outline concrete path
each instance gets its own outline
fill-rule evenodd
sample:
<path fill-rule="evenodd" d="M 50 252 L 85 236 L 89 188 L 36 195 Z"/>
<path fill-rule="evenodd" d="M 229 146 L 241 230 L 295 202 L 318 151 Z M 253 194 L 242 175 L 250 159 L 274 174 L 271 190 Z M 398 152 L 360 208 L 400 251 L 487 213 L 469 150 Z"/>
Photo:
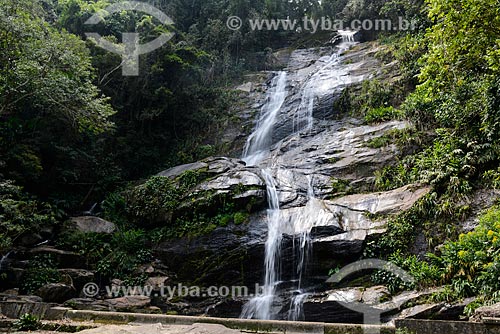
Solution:
<path fill-rule="evenodd" d="M 213 324 L 197 324 L 199 323 L 191 325 L 163 325 L 159 324 L 145 325 L 141 324 L 133 325 L 135 324 L 123 325 L 109 325 L 93 329 L 81 331 L 79 334 L 241 334 L 242 332 L 235 330 L 229 329 L 221 325 Z"/>

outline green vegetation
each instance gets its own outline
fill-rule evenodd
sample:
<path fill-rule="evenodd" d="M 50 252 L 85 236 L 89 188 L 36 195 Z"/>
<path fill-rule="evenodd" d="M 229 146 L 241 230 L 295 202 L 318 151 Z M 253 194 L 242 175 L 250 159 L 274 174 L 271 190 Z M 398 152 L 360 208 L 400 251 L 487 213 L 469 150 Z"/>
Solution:
<path fill-rule="evenodd" d="M 363 116 L 367 122 L 371 123 L 389 119 L 390 115 L 397 115 L 391 104 L 396 104 L 395 98 L 397 86 L 375 79 L 364 81 L 358 91 L 351 88 L 344 90 L 343 95 L 336 104 L 336 108 L 347 113 L 351 113 L 356 116 Z"/>
<path fill-rule="evenodd" d="M 451 302 L 474 296 L 478 296 L 475 302 L 470 305 L 466 311 L 467 315 L 471 315 L 476 307 L 495 303 L 500 301 L 500 284 L 498 280 L 498 276 L 500 265 L 500 206 L 495 206 L 482 215 L 479 222 L 479 227 L 473 231 L 460 235 L 457 241 L 447 241 L 437 254 L 428 253 L 426 261 L 419 260 L 416 256 L 397 251 L 389 257 L 390 261 L 408 271 L 416 280 L 418 286 L 425 287 L 445 285 L 443 290 L 431 296 L 431 302 Z M 411 289 L 415 286 L 406 284 L 392 274 L 384 272 L 377 272 L 372 276 L 375 282 L 387 285 L 391 292 L 396 292 L 406 289 Z"/>
<path fill-rule="evenodd" d="M 116 278 L 121 279 L 127 282 L 134 282 L 130 285 L 138 285 L 143 284 L 146 278 L 138 274 L 138 268 L 142 265 L 150 263 L 152 259 L 151 242 L 146 234 L 145 230 L 131 229 L 120 230 L 110 235 L 93 233 L 69 232 L 62 233 L 58 241 L 58 247 L 69 250 L 81 255 L 87 261 L 86 265 L 90 268 L 97 271 L 101 278 L 111 279 Z"/>
<path fill-rule="evenodd" d="M 41 328 L 42 327 L 42 323 L 40 321 L 37 317 L 27 313 L 23 315 L 15 322 L 14 323 L 14 328 L 19 331 L 35 331 Z"/>
<path fill-rule="evenodd" d="M 16 240 L 25 233 L 39 230 L 43 226 L 50 226 L 55 224 L 58 218 L 61 218 L 62 213 L 49 204 L 38 201 L 34 198 L 25 193 L 21 187 L 17 186 L 11 181 L 0 181 L 0 250 L 5 249 L 9 249 Z"/>
<path fill-rule="evenodd" d="M 276 69 L 272 53 L 282 47 L 320 45 L 330 36 L 288 31 L 253 31 L 245 24 L 239 32 L 225 28 L 227 16 L 239 15 L 245 23 L 249 18 L 281 18 L 300 19 L 304 16 L 342 18 L 347 22 L 357 19 L 403 16 L 417 21 L 416 31 L 378 36 L 376 56 L 385 64 L 377 76 L 359 86 L 347 88 L 333 107 L 341 113 L 362 119 L 368 125 L 402 118 L 411 122 L 413 128 L 391 131 L 368 141 L 366 146 L 376 149 L 395 144 L 401 153 L 394 164 L 376 173 L 373 191 L 385 191 L 411 184 L 428 187 L 430 192 L 405 213 L 387 218 L 387 233 L 368 243 L 364 256 L 386 257 L 417 277 L 417 287 L 445 284 L 444 290 L 431 298 L 450 301 L 470 296 L 479 296 L 469 309 L 500 300 L 499 271 L 500 207 L 494 207 L 483 216 L 477 230 L 461 235 L 459 222 L 471 214 L 474 194 L 480 188 L 500 189 L 500 52 L 498 47 L 500 20 L 497 0 L 408 0 L 240 1 L 218 0 L 199 1 L 161 0 L 153 3 L 174 18 L 175 25 L 166 27 L 144 13 L 118 12 L 93 28 L 109 41 L 120 41 L 122 31 L 140 31 L 144 43 L 164 32 L 175 32 L 175 37 L 159 50 L 141 57 L 140 76 L 133 78 L 120 76 L 120 57 L 102 50 L 85 37 L 85 21 L 93 14 L 119 0 L 0 0 L 0 178 L 0 252 L 14 247 L 26 235 L 47 227 L 63 228 L 65 219 L 99 202 L 103 217 L 117 224 L 119 230 L 110 236 L 69 232 L 58 235 L 58 246 L 81 254 L 103 278 L 117 277 L 129 282 L 139 282 L 145 279 L 136 269 L 152 260 L 150 250 L 167 238 L 190 237 L 206 234 L 221 226 L 246 224 L 255 202 L 239 203 L 232 196 L 250 190 L 239 184 L 227 194 L 204 190 L 191 192 L 210 176 L 206 170 L 189 171 L 173 179 L 159 176 L 147 177 L 174 165 L 188 163 L 214 155 L 228 147 L 219 134 L 239 121 L 232 112 L 240 95 L 231 90 L 248 71 Z M 39 256 L 30 261 L 22 281 L 22 291 L 31 292 L 48 283 L 60 281 L 55 259 Z M 392 292 L 410 288 L 391 275 L 376 273 L 373 278 L 388 285 Z M 424 261 L 411 254 L 418 235 L 432 252 Z M 352 192 L 349 181 L 332 178 L 333 197 Z"/>
<path fill-rule="evenodd" d="M 395 334 L 412 334 L 416 333 L 407 328 L 400 328 L 396 329 L 396 330 Z"/>
<path fill-rule="evenodd" d="M 415 278 L 415 284 L 405 282 L 393 274 L 385 271 L 377 271 L 372 276 L 372 281 L 379 284 L 384 284 L 392 294 L 405 290 L 411 290 L 420 287 L 420 288 L 425 287 L 434 286 L 439 280 L 441 276 L 441 272 L 437 266 L 428 263 L 424 261 L 420 261 L 415 255 L 406 255 L 399 251 L 390 256 L 388 260 L 409 273 L 413 277 Z"/>
<path fill-rule="evenodd" d="M 143 227 L 152 227 L 163 226 L 160 230 L 162 235 L 159 239 L 176 237 L 201 235 L 209 233 L 219 226 L 226 226 L 231 223 L 239 225 L 248 220 L 248 210 L 242 205 L 237 206 L 232 198 L 232 194 L 240 194 L 246 190 L 244 186 L 240 184 L 236 185 L 230 194 L 214 194 L 211 190 L 193 194 L 188 193 L 206 178 L 203 171 L 188 171 L 173 180 L 166 177 L 154 176 L 141 185 L 132 187 L 124 191 L 126 218 L 136 226 Z"/>
<path fill-rule="evenodd" d="M 470 211 L 470 197 L 481 181 L 496 188 L 497 166 L 499 161 L 497 121 L 499 109 L 497 101 L 499 94 L 497 87 L 498 68 L 495 64 L 497 33 L 489 23 L 473 24 L 479 15 L 488 17 L 490 23 L 500 19 L 492 1 L 428 1 L 427 3 L 431 28 L 424 34 L 420 33 L 406 36 L 396 42 L 388 42 L 393 56 L 401 62 L 401 70 L 410 87 L 415 83 L 416 89 L 400 107 L 421 133 L 431 133 L 432 142 L 429 146 L 426 141 L 420 142 L 420 149 L 413 154 L 402 158 L 398 163 L 377 173 L 375 187 L 383 191 L 414 183 L 428 184 L 433 187 L 433 192 L 420 202 L 410 211 L 390 220 L 388 233 L 377 246 L 384 248 L 387 255 L 395 251 L 408 251 L 407 247 L 415 237 L 415 228 L 425 234 L 430 249 L 447 239 L 458 237 L 457 222 L 463 219 Z M 385 136 L 367 143 L 372 147 L 380 147 L 394 141 Z M 463 8 L 467 8 L 467 15 L 463 15 Z"/>
<path fill-rule="evenodd" d="M 56 283 L 60 282 L 61 278 L 60 274 L 57 270 L 57 262 L 52 256 L 48 255 L 39 255 L 34 257 L 30 261 L 27 269 L 22 278 L 21 286 L 21 290 L 25 293 L 33 293 L 41 287 L 47 284 L 52 283 Z"/>
<path fill-rule="evenodd" d="M 367 123 L 374 123 L 387 121 L 397 119 L 401 117 L 402 116 L 401 112 L 397 110 L 394 107 L 390 106 L 388 107 L 380 107 L 374 108 L 367 110 L 367 111 L 364 118 Z"/>
<path fill-rule="evenodd" d="M 353 189 L 352 189 L 350 181 L 336 178 L 333 177 L 331 183 L 332 190 L 331 191 L 332 196 L 335 197 L 349 194 Z"/>
<path fill-rule="evenodd" d="M 439 267 L 443 269 L 443 280 L 450 283 L 452 287 L 459 297 L 466 297 L 478 295 L 491 296 L 495 292 L 500 290 L 500 283 L 498 280 L 498 271 L 500 267 L 500 207 L 496 206 L 486 212 L 480 219 L 479 226 L 476 230 L 460 235 L 458 241 L 447 242 L 441 250 L 441 255 L 433 258 L 434 262 L 438 263 Z"/>

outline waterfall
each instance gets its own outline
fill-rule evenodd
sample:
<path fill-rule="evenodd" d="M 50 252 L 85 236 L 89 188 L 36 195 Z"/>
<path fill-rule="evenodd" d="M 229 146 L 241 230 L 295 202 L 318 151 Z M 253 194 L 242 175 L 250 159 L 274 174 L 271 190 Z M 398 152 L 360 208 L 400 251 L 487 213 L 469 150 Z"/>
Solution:
<path fill-rule="evenodd" d="M 8 258 L 13 252 L 14 251 L 11 251 L 9 252 L 0 259 L 0 271 L 4 270 L 4 268 L 3 267 L 6 262 Z"/>
<path fill-rule="evenodd" d="M 355 36 L 358 32 L 359 31 L 349 30 L 339 30 L 338 32 L 339 34 L 342 38 L 343 42 L 347 42 L 354 43 L 355 41 Z"/>
<path fill-rule="evenodd" d="M 256 291 L 256 296 L 247 302 L 242 309 L 241 318 L 270 320 L 277 318 L 284 305 L 279 304 L 283 295 L 290 301 L 287 317 L 291 321 L 301 320 L 304 316 L 303 305 L 309 294 L 304 286 L 304 278 L 306 274 L 312 246 L 311 233 L 315 226 L 328 226 L 333 215 L 315 195 L 312 176 L 307 176 L 308 181 L 307 204 L 285 217 L 280 208 L 277 182 L 270 169 L 262 169 L 261 173 L 266 185 L 268 208 L 266 217 L 267 221 L 268 233 L 265 245 L 264 274 L 264 284 L 260 291 Z M 259 163 L 269 154 L 272 143 L 273 130 L 278 118 L 279 113 L 288 94 L 286 90 L 287 82 L 287 72 L 280 72 L 274 77 L 266 98 L 267 102 L 262 108 L 255 130 L 248 138 L 243 155 L 243 160 L 249 165 L 255 165 Z M 340 55 L 350 47 L 354 41 L 355 32 L 338 32 L 343 37 L 343 41 L 320 69 L 310 76 L 304 84 L 301 95 L 301 101 L 294 120 L 294 132 L 313 129 L 313 111 L 318 91 L 325 90 L 335 86 L 328 82 L 324 86 L 322 81 L 330 80 L 333 71 L 335 83 L 344 83 L 342 77 L 347 76 L 347 71 L 340 67 L 341 59 Z M 284 235 L 292 236 L 293 242 L 294 264 L 293 281 L 293 290 L 281 291 L 281 270 L 282 244 Z"/>
<path fill-rule="evenodd" d="M 243 154 L 243 160 L 249 165 L 254 165 L 261 161 L 262 159 L 268 151 L 272 143 L 272 131 L 277 120 L 277 117 L 287 95 L 286 85 L 287 85 L 287 73 L 281 70 L 273 79 L 266 98 L 267 102 L 263 105 L 255 131 L 248 137 Z"/>
<path fill-rule="evenodd" d="M 282 239 L 281 215 L 279 205 L 279 200 L 277 191 L 275 181 L 269 170 L 262 170 L 262 174 L 265 180 L 267 188 L 267 195 L 269 207 L 267 211 L 268 235 L 265 247 L 265 273 L 264 286 L 257 296 L 244 305 L 241 317 L 249 319 L 254 318 L 267 320 L 275 318 L 275 313 L 272 308 L 276 293 L 276 287 L 279 282 L 279 270 L 281 243 Z"/>
<path fill-rule="evenodd" d="M 262 291 L 256 291 L 257 295 L 244 305 L 241 315 L 242 318 L 274 319 L 276 313 L 273 309 L 273 304 L 275 300 L 276 291 L 276 287 L 279 282 L 279 267 L 282 236 L 281 217 L 278 194 L 276 187 L 276 183 L 270 171 L 264 168 L 261 172 L 266 184 L 268 205 L 267 217 L 268 235 L 265 247 L 265 272 L 264 283 Z M 273 129 L 276 123 L 279 112 L 288 94 L 286 90 L 287 80 L 287 72 L 281 71 L 272 80 L 271 87 L 267 93 L 265 105 L 262 107 L 258 122 L 254 131 L 249 137 L 246 143 L 243 155 L 243 160 L 249 165 L 256 165 L 264 158 L 269 151 L 272 144 L 272 139 Z"/>
<path fill-rule="evenodd" d="M 303 304 L 308 295 L 303 289 L 303 279 L 306 272 L 309 256 L 312 247 L 310 233 L 315 226 L 327 225 L 331 217 L 321 201 L 315 197 L 312 177 L 308 178 L 309 182 L 307 204 L 299 209 L 297 213 L 285 220 L 280 210 L 278 193 L 276 187 L 276 182 L 269 169 L 263 169 L 262 174 L 266 183 L 269 208 L 267 214 L 268 235 L 265 246 L 265 270 L 264 285 L 257 295 L 244 305 L 241 317 L 249 319 L 253 318 L 266 320 L 275 319 L 280 307 L 273 307 L 278 291 L 277 286 L 281 283 L 280 272 L 281 245 L 284 233 L 294 237 L 294 249 L 297 259 L 295 272 L 297 284 L 295 294 L 292 298 L 288 318 L 292 320 L 299 320 L 303 314 Z"/>
<path fill-rule="evenodd" d="M 296 295 L 292 298 L 291 303 L 290 309 L 288 313 L 288 320 L 290 321 L 294 321 L 303 320 L 304 315 L 303 306 L 304 302 L 310 294 L 306 293 L 302 293 L 299 289 Z"/>
<path fill-rule="evenodd" d="M 314 119 L 313 114 L 314 108 L 318 94 L 324 89 L 330 89 L 334 85 L 328 84 L 324 84 L 321 82 L 328 79 L 329 75 L 336 70 L 336 81 L 341 82 L 343 77 L 346 73 L 337 67 L 342 64 L 340 55 L 351 47 L 355 42 L 354 36 L 358 32 L 354 31 L 344 31 L 340 30 L 338 33 L 342 38 L 342 43 L 338 46 L 336 51 L 326 60 L 325 64 L 306 81 L 301 93 L 301 100 L 294 122 L 294 132 L 309 131 L 313 128 Z"/>

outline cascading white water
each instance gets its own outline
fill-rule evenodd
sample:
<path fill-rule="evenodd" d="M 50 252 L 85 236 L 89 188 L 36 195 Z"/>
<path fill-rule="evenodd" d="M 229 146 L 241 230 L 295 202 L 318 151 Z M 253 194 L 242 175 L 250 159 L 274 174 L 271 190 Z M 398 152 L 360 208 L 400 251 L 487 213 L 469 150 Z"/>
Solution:
<path fill-rule="evenodd" d="M 13 252 L 14 251 L 11 251 L 9 252 L 0 259 L 0 270 L 1 272 L 4 268 L 4 265 L 6 262 L 8 258 Z"/>
<path fill-rule="evenodd" d="M 268 235 L 265 247 L 265 274 L 264 285 L 261 292 L 244 305 L 241 317 L 249 319 L 254 318 L 268 320 L 273 319 L 277 316 L 278 308 L 276 312 L 272 305 L 276 301 L 277 287 L 280 282 L 280 269 L 281 247 L 283 235 L 289 235 L 294 237 L 294 247 L 297 255 L 296 272 L 297 284 L 295 294 L 292 298 L 288 316 L 289 320 L 299 320 L 303 313 L 303 303 L 308 294 L 304 293 L 302 284 L 307 265 L 311 243 L 310 233 L 314 227 L 327 225 L 331 218 L 331 215 L 319 199 L 314 196 L 313 180 L 309 177 L 308 199 L 307 204 L 286 220 L 281 214 L 275 180 L 268 169 L 261 172 L 266 182 L 269 207 L 267 214 Z"/>
<path fill-rule="evenodd" d="M 291 321 L 296 321 L 300 320 L 304 317 L 303 306 L 304 302 L 310 294 L 306 293 L 302 293 L 299 289 L 298 294 L 293 297 L 291 301 L 291 304 L 290 309 L 288 313 L 288 320 Z"/>
<path fill-rule="evenodd" d="M 303 318 L 303 304 L 309 294 L 304 291 L 303 282 L 312 245 L 310 236 L 312 229 L 316 226 L 328 226 L 332 213 L 325 208 L 323 202 L 315 197 L 312 177 L 308 177 L 308 189 L 306 205 L 285 218 L 280 210 L 279 195 L 277 189 L 277 183 L 269 169 L 262 169 L 262 175 L 266 183 L 268 204 L 267 218 L 268 234 L 265 246 L 265 267 L 264 286 L 258 294 L 243 306 L 241 317 L 249 319 L 253 318 L 266 320 L 275 319 L 283 305 L 277 305 L 278 286 L 280 282 L 281 248 L 284 234 L 293 237 L 296 262 L 295 276 L 296 280 L 296 290 L 290 292 L 290 307 L 288 311 L 288 319 L 295 321 Z M 280 110 L 288 94 L 286 90 L 286 72 L 280 72 L 273 80 L 271 88 L 267 96 L 267 103 L 262 109 L 256 129 L 249 137 L 246 144 L 243 156 L 248 165 L 257 165 L 269 154 L 272 143 L 272 134 Z M 335 86 L 330 83 L 321 85 L 325 78 L 330 78 L 333 70 L 336 82 L 343 82 L 341 78 L 347 75 L 346 70 L 340 67 L 340 55 L 351 46 L 354 41 L 354 32 L 339 32 L 343 39 L 337 50 L 326 62 L 322 67 L 307 80 L 302 93 L 300 106 L 297 111 L 294 123 L 294 131 L 310 130 L 313 126 L 313 112 L 315 100 L 319 89 Z"/>
<path fill-rule="evenodd" d="M 323 89 L 332 89 L 333 85 L 327 81 L 333 80 L 331 78 L 332 72 L 336 74 L 334 80 L 341 82 L 346 73 L 339 66 L 341 62 L 341 58 L 340 55 L 352 46 L 355 41 L 354 37 L 357 32 L 353 31 L 344 31 L 340 30 L 338 34 L 342 37 L 342 41 L 337 47 L 337 51 L 335 52 L 326 60 L 324 65 L 307 80 L 302 91 L 301 101 L 294 122 L 294 132 L 307 131 L 312 129 L 314 120 L 313 115 L 314 108 L 317 96 Z"/>
<path fill-rule="evenodd" d="M 339 30 L 338 32 L 344 42 L 349 42 L 354 43 L 355 41 L 355 36 L 358 32 L 359 31 L 351 30 Z"/>
<path fill-rule="evenodd" d="M 262 174 L 265 180 L 267 188 L 267 195 L 269 207 L 267 214 L 268 235 L 265 247 L 265 273 L 264 286 L 258 295 L 244 305 L 241 317 L 249 319 L 253 318 L 269 320 L 273 318 L 275 313 L 272 309 L 279 277 L 279 269 L 281 242 L 283 233 L 281 225 L 282 221 L 280 211 L 278 193 L 276 189 L 275 181 L 269 170 L 262 170 Z"/>
<path fill-rule="evenodd" d="M 255 165 L 263 159 L 268 151 L 272 143 L 272 131 L 275 125 L 280 110 L 286 98 L 287 94 L 286 85 L 287 87 L 287 72 L 281 71 L 273 78 L 270 89 L 267 94 L 267 103 L 262 107 L 255 131 L 248 137 L 243 154 L 243 160 L 249 165 Z"/>
<path fill-rule="evenodd" d="M 262 174 L 265 181 L 267 190 L 268 208 L 267 215 L 268 235 L 265 247 L 265 272 L 264 285 L 261 291 L 255 292 L 259 294 L 250 300 L 243 308 L 241 318 L 273 319 L 275 313 L 272 309 L 276 293 L 276 286 L 278 283 L 279 272 L 280 250 L 282 235 L 281 219 L 278 194 L 274 178 L 269 170 L 263 169 Z M 254 131 L 247 140 L 243 154 L 243 160 L 249 165 L 255 165 L 264 159 L 269 152 L 272 142 L 273 129 L 276 123 L 279 112 L 287 96 L 287 73 L 281 70 L 273 79 L 269 90 L 266 97 L 266 103 L 262 108 L 257 125 Z"/>

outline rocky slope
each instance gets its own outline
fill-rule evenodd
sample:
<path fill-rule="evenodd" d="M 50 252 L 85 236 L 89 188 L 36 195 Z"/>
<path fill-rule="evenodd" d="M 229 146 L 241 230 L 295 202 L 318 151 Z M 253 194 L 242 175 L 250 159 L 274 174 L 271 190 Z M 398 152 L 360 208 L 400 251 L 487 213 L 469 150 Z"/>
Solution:
<path fill-rule="evenodd" d="M 268 234 L 266 181 L 261 168 L 266 167 L 274 177 L 281 209 L 281 219 L 291 227 L 283 229 L 281 272 L 284 286 L 295 278 L 293 274 L 297 265 L 296 244 L 301 231 L 296 222 L 314 220 L 308 232 L 311 248 L 307 279 L 309 286 L 318 294 L 310 296 L 304 307 L 306 320 L 318 320 L 316 315 L 329 313 L 330 317 L 322 316 L 323 321 L 355 321 L 356 317 L 345 313 L 331 296 L 340 293 L 324 292 L 329 289 L 324 284 L 330 269 L 350 263 L 361 257 L 367 238 L 383 233 L 388 218 L 409 209 L 414 203 L 428 192 L 429 188 L 417 184 L 386 192 L 371 193 L 375 171 L 393 162 L 400 153 L 395 144 L 373 149 L 367 143 L 391 130 L 408 128 L 407 122 L 395 121 L 366 126 L 361 120 L 339 113 L 333 106 L 345 87 L 358 84 L 368 78 L 382 76 L 394 65 L 381 63 L 374 55 L 379 48 L 373 43 L 358 44 L 342 55 L 342 62 L 334 61 L 331 47 L 297 50 L 291 53 L 287 67 L 287 96 L 277 118 L 272 134 L 272 145 L 267 156 L 256 166 L 249 166 L 237 157 L 242 150 L 242 139 L 247 137 L 258 112 L 266 102 L 266 93 L 275 73 L 264 73 L 254 76 L 262 81 L 245 83 L 239 89 L 247 103 L 239 115 L 242 125 L 241 130 L 229 129 L 225 139 L 239 144 L 233 146 L 234 157 L 216 157 L 163 171 L 159 175 L 175 181 L 188 170 L 204 175 L 202 180 L 185 194 L 177 207 L 156 217 L 155 224 L 162 226 L 181 213 L 198 210 L 211 211 L 223 200 L 251 213 L 246 223 L 218 227 L 206 235 L 185 237 L 162 242 L 154 251 L 156 262 L 144 270 L 150 278 L 150 285 L 178 283 L 225 286 L 242 285 L 251 287 L 261 282 L 264 275 L 263 261 Z M 144 311 L 149 312 L 167 311 L 188 314 L 206 313 L 219 316 L 239 316 L 244 299 L 231 300 L 211 299 L 173 301 L 159 298 L 135 298 L 100 301 L 77 298 L 65 303 L 69 306 L 80 309 Z M 48 285 L 37 292 L 45 302 L 62 302 L 74 297 L 83 297 L 80 290 L 95 277 L 87 270 L 85 260 L 76 254 L 48 247 L 40 246 L 19 251 L 10 267 L 11 282 L 19 279 L 28 258 L 34 254 L 51 254 L 58 257 L 63 276 L 68 277 L 67 283 Z M 112 233 L 114 225 L 96 218 L 83 217 L 74 219 L 74 227 L 83 232 Z M 302 113 L 304 93 L 312 90 L 312 126 L 303 131 L 296 130 L 305 119 Z M 370 301 L 384 295 L 374 290 Z M 358 300 L 364 300 L 369 293 L 364 292 Z M 284 306 L 278 313 L 286 317 Z M 3 295 L 8 299 L 14 292 Z"/>

